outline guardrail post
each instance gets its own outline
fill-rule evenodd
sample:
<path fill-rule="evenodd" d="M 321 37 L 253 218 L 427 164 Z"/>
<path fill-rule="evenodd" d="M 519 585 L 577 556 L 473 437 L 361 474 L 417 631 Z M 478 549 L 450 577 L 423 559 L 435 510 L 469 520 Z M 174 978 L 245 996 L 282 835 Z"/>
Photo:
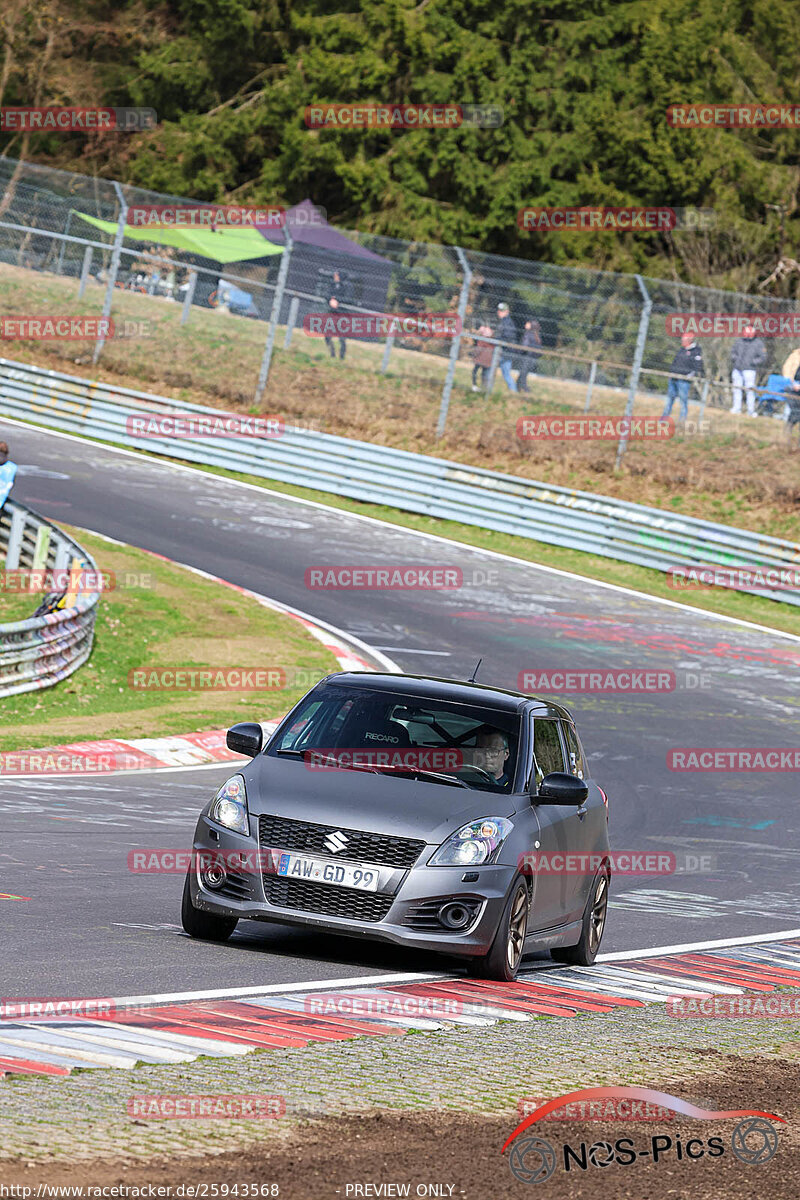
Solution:
<path fill-rule="evenodd" d="M 51 535 L 51 530 L 49 526 L 43 525 L 39 525 L 36 530 L 36 539 L 32 565 L 33 570 L 40 570 L 45 567 L 49 551 Z"/>
<path fill-rule="evenodd" d="M 293 242 L 287 226 L 284 230 L 285 244 L 272 305 L 269 331 L 259 373 L 254 400 L 255 404 L 260 405 L 268 378 L 275 339 L 288 271 L 289 263 Z"/>
<path fill-rule="evenodd" d="M 457 313 L 458 317 L 458 328 L 451 345 L 447 372 L 443 389 L 439 415 L 436 432 L 436 437 L 441 438 L 444 433 L 449 407 L 456 366 L 459 356 L 463 326 L 472 276 L 472 272 L 465 254 L 461 248 L 456 246 L 454 249 L 462 268 L 463 274 L 462 282 Z"/>
<path fill-rule="evenodd" d="M 644 302 L 642 313 L 640 319 L 630 381 L 629 392 L 624 415 L 625 420 L 629 421 L 633 411 L 634 403 L 640 375 L 652 306 L 652 301 L 641 277 L 638 273 L 635 278 L 642 294 Z M 628 437 L 626 425 L 621 432 L 614 469 L 619 469 L 627 445 Z"/>
<path fill-rule="evenodd" d="M 187 321 L 191 311 L 198 275 L 197 270 L 190 271 L 187 289 L 184 297 L 180 321 L 180 325 L 184 325 Z"/>
<path fill-rule="evenodd" d="M 389 361 L 392 348 L 394 344 L 395 337 L 394 333 L 387 334 L 387 336 L 384 348 L 383 356 L 380 370 L 382 374 L 386 373 L 388 369 Z"/>
<path fill-rule="evenodd" d="M 585 404 L 583 412 L 585 413 L 589 411 L 592 393 L 595 381 L 597 368 L 597 362 L 595 359 L 591 365 L 587 388 Z"/>
<path fill-rule="evenodd" d="M 111 313 L 114 288 L 118 272 L 127 215 L 128 206 L 121 188 L 117 181 L 113 181 L 118 196 L 120 207 L 119 218 L 112 251 L 112 255 L 102 313 L 102 320 L 108 320 Z M 102 351 L 106 338 L 101 334 L 95 344 L 92 362 L 96 364 Z"/>
<path fill-rule="evenodd" d="M 496 344 L 493 349 L 491 363 L 489 368 L 485 393 L 486 397 L 490 396 L 494 387 L 494 384 L 499 362 L 501 348 L 499 344 Z"/>
<path fill-rule="evenodd" d="M 295 295 L 291 299 L 284 341 L 284 349 L 289 349 L 291 344 L 294 329 L 296 324 L 299 307 L 299 297 Z"/>
<path fill-rule="evenodd" d="M 93 247 L 87 246 L 85 250 L 80 279 L 78 294 L 79 300 L 83 296 L 90 273 L 93 254 Z"/>
<path fill-rule="evenodd" d="M 5 564 L 6 570 L 16 570 L 19 566 L 23 536 L 26 519 L 26 510 L 19 508 L 14 508 L 12 512 Z"/>

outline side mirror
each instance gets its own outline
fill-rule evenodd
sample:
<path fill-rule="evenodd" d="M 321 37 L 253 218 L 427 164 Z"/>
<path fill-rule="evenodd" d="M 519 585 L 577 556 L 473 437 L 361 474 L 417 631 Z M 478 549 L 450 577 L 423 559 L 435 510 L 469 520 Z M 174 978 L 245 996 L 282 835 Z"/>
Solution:
<path fill-rule="evenodd" d="M 546 776 L 542 781 L 536 794 L 533 798 L 535 802 L 546 804 L 558 804 L 579 807 L 584 804 L 588 796 L 588 785 L 581 779 L 574 775 L 560 772 L 555 772 Z"/>
<path fill-rule="evenodd" d="M 263 743 L 263 733 L 260 725 L 254 722 L 237 723 L 227 731 L 226 738 L 227 747 L 235 752 L 252 758 L 259 754 Z"/>

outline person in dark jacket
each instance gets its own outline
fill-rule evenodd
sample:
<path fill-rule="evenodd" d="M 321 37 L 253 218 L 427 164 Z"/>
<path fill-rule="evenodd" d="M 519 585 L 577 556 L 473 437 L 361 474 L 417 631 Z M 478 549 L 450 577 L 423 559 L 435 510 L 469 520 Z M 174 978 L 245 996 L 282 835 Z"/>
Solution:
<path fill-rule="evenodd" d="M 681 337 L 681 347 L 675 355 L 669 370 L 670 376 L 668 384 L 666 405 L 661 417 L 662 420 L 670 417 L 676 398 L 680 399 L 680 421 L 685 422 L 688 416 L 688 403 L 689 389 L 693 378 L 705 374 L 701 349 L 697 344 L 693 334 L 685 333 Z"/>
<path fill-rule="evenodd" d="M 527 352 L 521 356 L 521 363 L 517 379 L 517 385 L 519 392 L 529 392 L 530 390 L 527 386 L 527 377 L 529 373 L 535 375 L 539 354 Z M 539 322 L 532 318 L 525 322 L 522 338 L 522 345 L 535 349 L 541 349 L 542 342 Z"/>
<path fill-rule="evenodd" d="M 487 378 L 493 355 L 493 344 L 483 339 L 492 337 L 492 331 L 490 326 L 484 323 L 479 326 L 477 333 L 479 337 L 474 340 L 474 346 L 471 352 L 474 364 L 472 371 L 472 392 L 479 391 L 478 380 L 480 376 L 480 389 L 486 388 Z"/>
<path fill-rule="evenodd" d="M 336 314 L 344 297 L 345 289 L 338 270 L 334 270 L 333 279 L 329 290 L 328 303 L 331 315 Z M 340 336 L 338 340 L 339 344 L 339 360 L 344 360 L 346 353 L 346 344 L 344 336 Z M 332 358 L 336 357 L 333 336 L 325 336 L 325 343 L 328 348 Z"/>
<path fill-rule="evenodd" d="M 497 307 L 498 325 L 494 335 L 499 341 L 513 344 L 517 343 L 517 329 L 510 316 L 508 303 L 500 302 Z M 512 350 L 506 346 L 501 346 L 499 358 L 499 368 L 505 382 L 512 392 L 517 392 L 517 385 L 511 374 L 512 364 Z"/>
<path fill-rule="evenodd" d="M 746 393 L 747 412 L 752 417 L 757 416 L 755 387 L 757 370 L 766 360 L 767 355 L 763 339 L 755 337 L 755 328 L 748 324 L 743 331 L 743 335 L 734 342 L 731 355 L 732 406 L 730 411 L 735 414 L 742 413 L 742 392 L 744 387 Z"/>

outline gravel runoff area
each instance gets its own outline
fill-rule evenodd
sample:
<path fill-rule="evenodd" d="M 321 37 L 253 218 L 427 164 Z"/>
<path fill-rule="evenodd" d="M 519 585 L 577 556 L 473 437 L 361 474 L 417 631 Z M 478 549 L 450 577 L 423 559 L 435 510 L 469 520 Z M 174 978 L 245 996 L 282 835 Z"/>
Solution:
<path fill-rule="evenodd" d="M 277 1195 L 297 1200 L 408 1194 L 489 1200 L 522 1195 L 633 1197 L 769 1197 L 776 1200 L 800 1195 L 800 1156 L 798 1152 L 800 1030 L 795 1019 L 679 1020 L 668 1016 L 662 1005 L 642 1009 L 430 1032 L 314 1044 L 302 1049 L 262 1051 L 237 1059 L 203 1059 L 193 1064 L 82 1071 L 64 1079 L 14 1078 L 0 1081 L 0 1183 L 2 1196 L 36 1196 L 37 1185 L 77 1184 L 88 1197 L 90 1187 L 125 1185 L 116 1195 L 134 1197 L 147 1185 L 170 1187 L 161 1196 L 191 1195 L 179 1185 L 200 1184 L 194 1195 L 243 1195 Z M 734 1121 L 547 1121 L 532 1132 L 549 1140 L 560 1156 L 565 1141 L 574 1147 L 629 1135 L 638 1146 L 648 1146 L 654 1134 L 684 1139 L 721 1135 L 727 1151 L 718 1157 L 678 1161 L 674 1147 L 658 1160 L 565 1172 L 561 1163 L 540 1189 L 516 1180 L 499 1148 L 518 1123 L 517 1106 L 522 1097 L 556 1095 L 579 1088 L 627 1084 L 656 1088 L 710 1109 L 763 1109 L 785 1117 L 774 1158 L 764 1164 L 743 1164 L 730 1151 Z M 284 1098 L 286 1116 L 263 1120 L 143 1120 L 127 1115 L 128 1098 L 140 1095 L 270 1095 Z M 380 1184 L 396 1184 L 401 1190 L 380 1190 Z"/>

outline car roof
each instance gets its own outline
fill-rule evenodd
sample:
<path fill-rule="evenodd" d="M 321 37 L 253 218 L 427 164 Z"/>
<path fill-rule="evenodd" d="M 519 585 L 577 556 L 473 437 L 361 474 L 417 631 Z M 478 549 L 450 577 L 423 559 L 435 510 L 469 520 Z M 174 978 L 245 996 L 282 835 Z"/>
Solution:
<path fill-rule="evenodd" d="M 323 687 L 330 684 L 399 693 L 470 704 L 480 704 L 515 713 L 529 707 L 535 716 L 572 719 L 568 709 L 551 701 L 521 693 L 488 685 L 421 675 L 353 671 L 336 673 L 326 677 L 318 687 Z"/>

